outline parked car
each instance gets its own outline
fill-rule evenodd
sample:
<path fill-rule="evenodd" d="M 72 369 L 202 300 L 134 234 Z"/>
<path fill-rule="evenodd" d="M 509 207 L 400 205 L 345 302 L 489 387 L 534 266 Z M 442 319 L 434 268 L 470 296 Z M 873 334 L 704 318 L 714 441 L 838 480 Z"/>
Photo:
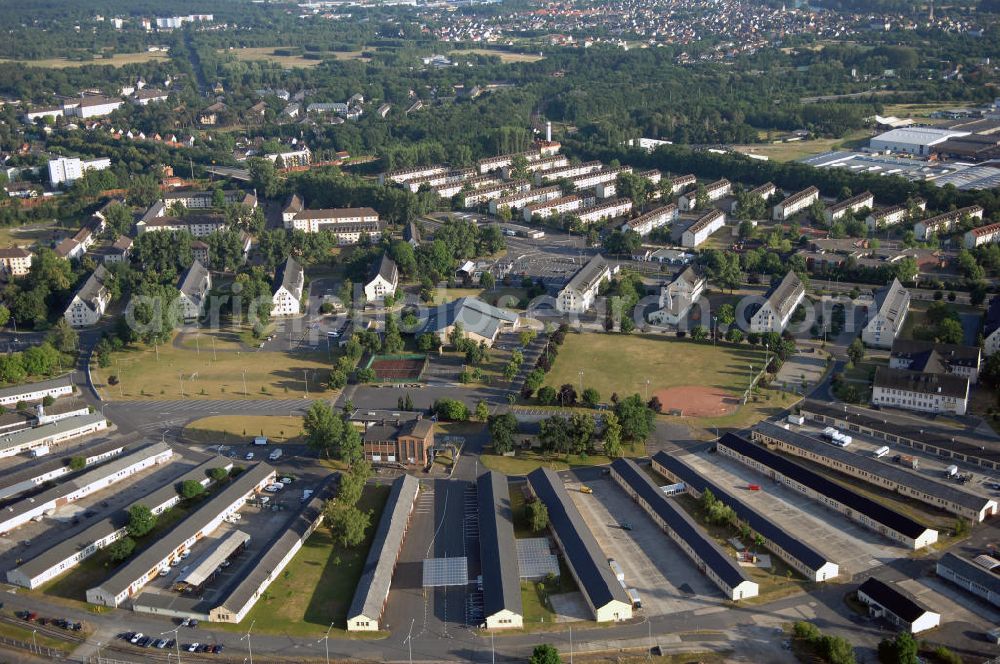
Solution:
<path fill-rule="evenodd" d="M 130 639 L 130 643 L 135 644 L 145 636 L 140 632 L 136 632 Z"/>
<path fill-rule="evenodd" d="M 189 652 L 197 652 L 198 648 L 201 647 L 199 643 L 196 642 L 188 645 L 186 650 Z"/>
<path fill-rule="evenodd" d="M 249 461 L 254 459 L 254 455 L 255 456 L 253 452 L 248 452 L 245 456 L 245 460 Z"/>

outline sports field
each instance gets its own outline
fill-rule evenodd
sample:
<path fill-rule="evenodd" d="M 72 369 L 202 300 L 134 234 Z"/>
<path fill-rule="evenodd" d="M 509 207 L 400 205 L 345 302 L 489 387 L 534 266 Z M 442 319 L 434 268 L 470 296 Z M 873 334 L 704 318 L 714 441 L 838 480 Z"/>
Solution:
<path fill-rule="evenodd" d="M 131 64 L 143 63 L 158 60 L 165 60 L 169 59 L 169 53 L 159 52 L 143 52 L 137 53 L 115 54 L 108 58 L 101 57 L 86 61 L 80 61 L 63 58 L 51 58 L 35 60 L 24 60 L 0 59 L 0 63 L 9 63 L 14 62 L 29 67 L 56 69 L 89 66 L 94 65 L 120 67 Z"/>
<path fill-rule="evenodd" d="M 526 62 L 536 62 L 545 58 L 544 56 L 534 53 L 518 53 L 495 49 L 467 49 L 451 51 L 449 55 L 475 54 L 479 55 L 499 57 L 503 63 Z"/>
<path fill-rule="evenodd" d="M 581 385 L 597 389 L 606 403 L 614 392 L 623 397 L 636 393 L 650 399 L 655 393 L 662 401 L 665 414 L 676 408 L 683 416 L 712 417 L 727 415 L 735 410 L 750 379 L 751 366 L 758 372 L 763 362 L 763 352 L 755 348 L 721 346 L 649 335 L 624 336 L 611 334 L 568 334 L 551 371 L 547 376 L 546 384 L 557 388 L 563 384 L 570 383 L 579 391 Z"/>
<path fill-rule="evenodd" d="M 326 59 L 334 58 L 338 60 L 359 60 L 365 61 L 369 59 L 362 56 L 362 51 L 340 52 L 325 52 L 321 54 L 323 59 L 314 59 L 306 58 L 301 55 L 279 55 L 275 52 L 292 47 L 282 47 L 252 47 L 236 48 L 222 51 L 233 55 L 241 61 L 256 61 L 263 60 L 279 64 L 286 69 L 315 67 Z"/>

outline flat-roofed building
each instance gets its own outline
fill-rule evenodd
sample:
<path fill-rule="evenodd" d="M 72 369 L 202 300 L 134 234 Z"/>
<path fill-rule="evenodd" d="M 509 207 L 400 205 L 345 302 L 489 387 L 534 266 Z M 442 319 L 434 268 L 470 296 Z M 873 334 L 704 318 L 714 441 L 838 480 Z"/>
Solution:
<path fill-rule="evenodd" d="M 38 447 L 48 447 L 69 440 L 107 429 L 109 423 L 101 413 L 88 413 L 88 414 L 70 417 L 36 427 L 4 435 L 0 439 L 0 458 L 13 456 Z"/>
<path fill-rule="evenodd" d="M 776 481 L 812 499 L 837 511 L 848 518 L 913 550 L 920 549 L 937 541 L 938 535 L 937 531 L 920 524 L 906 516 L 855 492 L 761 446 L 734 434 L 726 433 L 717 441 L 717 450 L 722 455 L 734 459 Z"/>
<path fill-rule="evenodd" d="M 564 555 L 565 561 L 591 612 L 597 622 L 621 621 L 633 618 L 633 606 L 630 597 L 611 571 L 605 555 L 572 500 L 558 475 L 549 468 L 540 468 L 528 474 L 527 479 L 534 497 L 546 506 L 549 517 L 549 529 Z"/>
<path fill-rule="evenodd" d="M 717 499 L 733 510 L 738 520 L 764 539 L 764 546 L 811 581 L 821 582 L 836 578 L 839 574 L 839 565 L 825 557 L 799 538 L 794 536 L 766 516 L 742 501 L 734 494 L 704 477 L 677 455 L 660 451 L 653 456 L 652 468 L 666 478 L 677 483 L 683 483 L 685 491 L 697 499 L 708 489 Z"/>
<path fill-rule="evenodd" d="M 70 375 L 67 375 L 52 379 L 8 387 L 0 389 L 0 405 L 4 406 L 15 405 L 20 402 L 28 403 L 42 400 L 46 397 L 57 398 L 61 396 L 72 395 L 74 388 Z"/>
<path fill-rule="evenodd" d="M 861 339 L 866 346 L 877 348 L 891 348 L 902 328 L 908 314 L 910 299 L 910 292 L 894 277 L 892 283 L 876 291 L 873 303 L 868 313 L 868 319 L 862 331 Z"/>
<path fill-rule="evenodd" d="M 611 463 L 611 477 L 647 514 L 695 563 L 699 569 L 733 602 L 758 596 L 759 585 L 752 581 L 737 563 L 725 553 L 713 539 L 692 520 L 690 516 L 670 499 L 632 459 L 618 458 Z"/>
<path fill-rule="evenodd" d="M 818 188 L 814 186 L 810 186 L 787 197 L 773 207 L 772 214 L 772 219 L 776 221 L 784 221 L 789 219 L 802 210 L 806 209 L 819 199 L 819 192 Z"/>
<path fill-rule="evenodd" d="M 905 497 L 968 519 L 975 523 L 983 522 L 987 517 L 996 515 L 998 507 L 997 501 L 975 493 L 953 483 L 944 483 L 910 471 L 897 464 L 886 463 L 870 455 L 860 454 L 770 422 L 765 421 L 758 424 L 751 435 L 752 439 L 765 445 L 769 448 L 800 457 Z"/>
<path fill-rule="evenodd" d="M 220 569 L 221 564 L 239 552 L 245 549 L 250 540 L 250 535 L 237 529 L 229 532 L 219 539 L 210 553 L 189 566 L 187 571 L 180 574 L 173 584 L 174 588 L 182 592 L 196 592 L 202 589 L 204 585 L 215 577 Z"/>
<path fill-rule="evenodd" d="M 477 486 L 479 513 L 479 529 L 480 559 L 482 566 L 483 611 L 486 629 L 523 628 L 523 614 L 518 560 L 513 527 L 511 504 L 507 476 L 496 471 L 489 471 L 478 477 Z"/>
<path fill-rule="evenodd" d="M 379 631 L 389 593 L 392 578 L 410 523 L 410 519 L 421 484 L 413 475 L 403 475 L 394 480 L 375 532 L 351 603 L 347 613 L 347 631 Z"/>
<path fill-rule="evenodd" d="M 115 608 L 122 606 L 141 591 L 144 586 L 158 574 L 160 569 L 167 567 L 200 540 L 212 534 L 223 522 L 226 517 L 236 512 L 246 503 L 247 499 L 274 481 L 276 473 L 273 468 L 263 463 L 258 463 L 241 473 L 199 508 L 163 535 L 153 544 L 134 557 L 101 584 L 86 591 L 86 600 L 91 603 Z"/>
<path fill-rule="evenodd" d="M 870 576 L 857 590 L 857 599 L 869 607 L 869 612 L 872 617 L 885 619 L 903 630 L 916 634 L 940 626 L 940 614 L 929 610 L 908 594 L 901 590 L 896 584 L 884 582 Z"/>
<path fill-rule="evenodd" d="M 83 460 L 84 469 L 120 455 L 125 451 L 125 443 L 120 439 L 76 450 L 72 454 L 58 455 L 47 460 L 33 459 L 22 465 L 6 469 L 0 479 L 0 500 L 4 500 L 28 491 L 35 490 L 52 481 L 76 472 L 69 466 L 73 457 L 78 457 Z"/>

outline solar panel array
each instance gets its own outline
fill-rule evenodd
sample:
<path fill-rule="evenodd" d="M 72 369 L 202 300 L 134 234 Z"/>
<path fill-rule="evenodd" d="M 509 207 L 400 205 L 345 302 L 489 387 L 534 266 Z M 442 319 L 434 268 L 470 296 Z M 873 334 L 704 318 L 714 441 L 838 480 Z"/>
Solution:
<path fill-rule="evenodd" d="M 551 552 L 551 543 L 547 537 L 516 539 L 518 563 L 521 579 L 532 580 L 542 579 L 551 574 L 559 577 L 560 571 L 557 556 Z"/>
<path fill-rule="evenodd" d="M 432 558 L 423 560 L 423 587 L 440 587 L 468 585 L 467 557 L 448 557 L 446 558 Z"/>

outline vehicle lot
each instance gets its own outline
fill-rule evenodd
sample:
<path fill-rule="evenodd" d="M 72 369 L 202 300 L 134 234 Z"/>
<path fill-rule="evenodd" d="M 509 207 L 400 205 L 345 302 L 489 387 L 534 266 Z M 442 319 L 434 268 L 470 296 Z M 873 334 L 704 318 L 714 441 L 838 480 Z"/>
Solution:
<path fill-rule="evenodd" d="M 637 590 L 643 605 L 642 613 L 651 616 L 683 612 L 725 602 L 722 594 L 697 568 L 681 549 L 610 479 L 587 480 L 586 485 L 594 493 L 586 494 L 579 491 L 580 484 L 574 481 L 567 486 L 574 501 L 606 556 L 617 560 L 625 575 L 626 586 Z M 631 524 L 632 530 L 626 530 L 621 527 L 622 523 Z"/>
<path fill-rule="evenodd" d="M 762 475 L 736 462 L 716 454 L 702 453 L 689 454 L 684 459 L 707 478 L 726 489 L 730 489 L 744 501 L 772 519 L 774 523 L 807 542 L 840 566 L 842 576 L 854 575 L 908 555 L 907 550 L 810 499 L 790 489 L 768 480 Z M 759 484 L 762 490 L 750 492 L 746 489 L 749 484 Z"/>

